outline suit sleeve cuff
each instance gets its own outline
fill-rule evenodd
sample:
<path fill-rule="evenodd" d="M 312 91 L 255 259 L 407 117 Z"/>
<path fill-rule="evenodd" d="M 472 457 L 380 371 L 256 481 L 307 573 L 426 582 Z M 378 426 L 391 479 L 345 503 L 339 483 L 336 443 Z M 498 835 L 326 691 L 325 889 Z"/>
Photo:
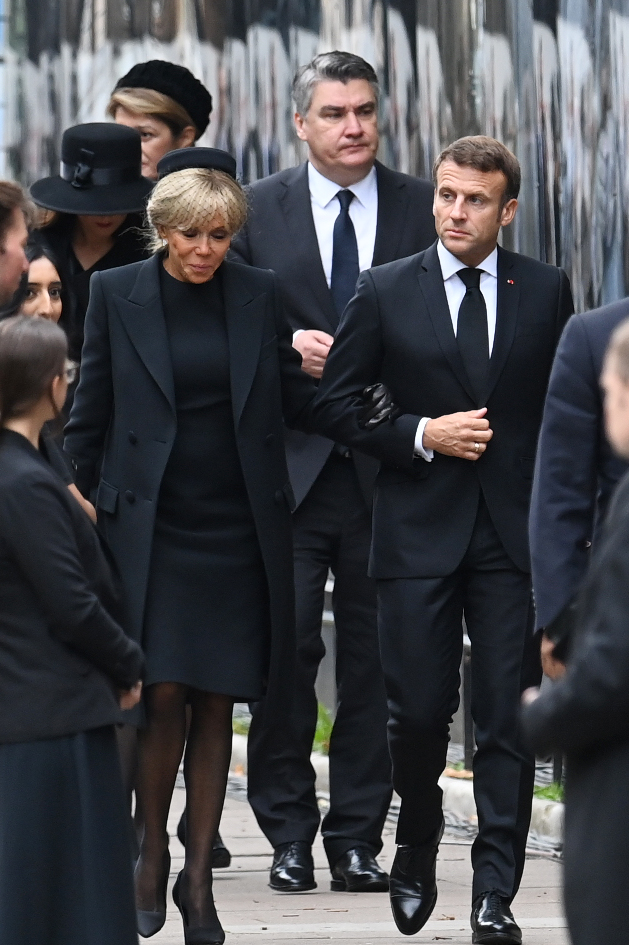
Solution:
<path fill-rule="evenodd" d="M 423 417 L 418 424 L 414 445 L 414 456 L 418 458 L 423 458 L 426 462 L 431 462 L 434 456 L 434 451 L 423 447 L 423 436 L 426 425 L 430 418 L 426 417 Z"/>

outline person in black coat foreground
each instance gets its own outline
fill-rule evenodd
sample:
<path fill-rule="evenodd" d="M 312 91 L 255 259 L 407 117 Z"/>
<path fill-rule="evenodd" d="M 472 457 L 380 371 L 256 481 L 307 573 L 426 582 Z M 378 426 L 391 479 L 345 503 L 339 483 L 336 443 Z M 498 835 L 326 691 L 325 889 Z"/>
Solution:
<path fill-rule="evenodd" d="M 0 750 L 0 941 L 15 945 L 134 945 L 136 938 L 126 812 L 113 725 L 121 720 L 120 707 L 130 708 L 139 700 L 144 659 L 140 647 L 126 636 L 115 618 L 116 597 L 108 565 L 94 526 L 39 450 L 42 424 L 58 415 L 66 396 L 67 340 L 61 328 L 44 319 L 16 316 L 0 323 Z"/>
<path fill-rule="evenodd" d="M 615 454 L 605 436 L 602 393 L 600 379 L 604 357 L 613 330 L 629 316 L 629 299 L 625 298 L 590 312 L 574 315 L 567 324 L 559 344 L 550 378 L 538 444 L 532 493 L 529 525 L 532 573 L 536 612 L 536 627 L 544 630 L 542 641 L 542 664 L 545 673 L 553 679 L 562 674 L 570 644 L 569 633 L 572 622 L 562 617 L 571 607 L 588 568 L 592 547 L 596 547 L 614 487 L 627 470 L 627 461 Z"/>
<path fill-rule="evenodd" d="M 629 778 L 629 475 L 625 474 L 613 495 L 603 533 L 577 601 L 572 647 L 566 675 L 541 696 L 537 689 L 524 693 L 523 726 L 532 747 L 540 754 L 563 751 L 567 757 L 565 799 L 564 892 L 567 920 L 574 945 L 606 945 L 627 940 L 626 893 L 629 883 L 629 819 L 626 788 Z M 613 334 L 603 371 L 607 436 L 616 452 L 629 461 L 629 322 L 625 321 Z"/>

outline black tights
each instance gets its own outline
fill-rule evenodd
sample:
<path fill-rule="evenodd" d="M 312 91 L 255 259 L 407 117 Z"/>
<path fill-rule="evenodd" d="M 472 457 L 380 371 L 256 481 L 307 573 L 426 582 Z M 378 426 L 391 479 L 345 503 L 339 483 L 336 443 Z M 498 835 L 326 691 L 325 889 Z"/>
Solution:
<path fill-rule="evenodd" d="M 233 697 L 192 689 L 179 683 L 156 683 L 145 690 L 147 726 L 140 734 L 138 793 L 144 819 L 144 830 L 135 875 L 137 908 L 147 910 L 157 909 L 164 868 L 164 856 L 168 846 L 167 820 L 178 769 L 185 747 L 184 770 L 186 793 L 187 828 L 184 871 L 188 909 L 202 918 L 211 899 L 211 863 L 213 842 L 218 829 L 224 800 L 232 745 L 232 723 Z M 190 704 L 190 725 L 186 742 L 186 706 Z"/>

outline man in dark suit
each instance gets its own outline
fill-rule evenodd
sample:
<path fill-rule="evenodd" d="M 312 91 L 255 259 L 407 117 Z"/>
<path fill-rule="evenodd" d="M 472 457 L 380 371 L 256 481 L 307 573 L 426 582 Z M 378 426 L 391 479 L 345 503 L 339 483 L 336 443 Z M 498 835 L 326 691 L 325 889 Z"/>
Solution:
<path fill-rule="evenodd" d="M 629 776 L 629 635 L 626 628 L 629 609 L 629 477 L 625 474 L 611 499 L 609 513 L 594 551 L 592 562 L 580 589 L 577 603 L 573 646 L 564 678 L 539 696 L 537 691 L 525 693 L 524 728 L 533 748 L 541 753 L 564 752 L 567 756 L 564 864 L 566 914 L 573 945 L 606 945 L 627 940 L 626 896 L 629 874 L 627 847 L 629 840 L 626 787 Z M 614 331 L 602 378 L 605 395 L 606 430 L 610 443 L 626 463 L 629 459 L 629 325 L 627 321 Z M 575 443 L 575 456 L 581 446 Z"/>
<path fill-rule="evenodd" d="M 281 891 L 301 891 L 315 887 L 311 848 L 320 820 L 310 756 L 317 717 L 315 679 L 324 651 L 321 629 L 325 585 L 330 568 L 335 576 L 333 603 L 336 632 L 336 669 L 338 705 L 330 746 L 330 807 L 321 827 L 334 888 L 355 891 L 385 891 L 389 881 L 374 859 L 381 848 L 381 833 L 391 797 L 391 772 L 386 740 L 386 700 L 378 651 L 375 584 L 366 574 L 371 536 L 370 508 L 377 463 L 322 437 L 286 431 L 288 469 L 297 505 L 293 518 L 296 580 L 298 653 L 294 708 L 284 727 L 268 727 L 255 712 L 249 739 L 249 798 L 260 825 L 276 850 L 269 885 Z M 360 270 L 420 251 L 434 240 L 431 184 L 390 170 L 375 160 L 378 147 L 378 82 L 372 67 L 361 58 L 341 51 L 320 55 L 298 72 L 294 84 L 296 134 L 308 145 L 308 162 L 252 184 L 249 194 L 251 209 L 247 226 L 232 243 L 239 260 L 276 271 L 304 371 L 319 379 L 343 309 L 353 294 Z"/>
<path fill-rule="evenodd" d="M 376 485 L 371 572 L 377 578 L 380 644 L 389 704 L 389 737 L 395 787 L 402 799 L 397 838 L 399 845 L 390 878 L 391 908 L 400 931 L 412 935 L 424 925 L 436 902 L 435 860 L 443 825 L 438 779 L 445 765 L 449 724 L 457 705 L 464 616 L 472 647 L 472 709 L 477 731 L 473 778 L 480 830 L 473 847 L 473 942 L 519 944 L 522 936 L 509 908 L 521 880 L 532 799 L 534 762 L 521 743 L 518 726 L 519 693 L 540 676 L 539 647 L 534 639 L 527 522 L 534 457 L 548 379 L 558 339 L 573 307 L 568 280 L 563 271 L 497 247 L 498 232 L 515 216 L 521 172 L 515 156 L 496 140 L 480 136 L 461 139 L 445 149 L 436 161 L 434 210 L 439 241 L 423 253 L 364 272 L 345 312 L 318 391 L 320 418 L 334 437 L 383 461 Z M 358 424 L 360 391 L 377 380 L 385 383 L 402 412 L 394 422 L 363 431 Z"/>
<path fill-rule="evenodd" d="M 549 628 L 542 641 L 542 661 L 544 670 L 552 679 L 562 673 L 569 642 L 570 622 L 556 619 L 573 600 L 581 586 L 590 558 L 590 548 L 597 540 L 613 488 L 627 469 L 627 462 L 613 452 L 604 432 L 602 395 L 600 380 L 604 356 L 612 332 L 629 314 L 629 299 L 624 299 L 599 309 L 573 316 L 567 325 L 559 344 L 550 380 L 538 446 L 530 512 L 530 545 L 537 628 Z"/>

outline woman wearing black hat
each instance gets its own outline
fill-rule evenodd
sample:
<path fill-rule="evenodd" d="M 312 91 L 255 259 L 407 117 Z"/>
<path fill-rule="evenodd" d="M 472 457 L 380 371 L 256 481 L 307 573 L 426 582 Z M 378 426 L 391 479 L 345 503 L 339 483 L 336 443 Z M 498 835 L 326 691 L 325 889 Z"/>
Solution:
<path fill-rule="evenodd" d="M 88 490 L 103 457 L 97 504 L 100 526 L 112 550 L 125 585 L 131 633 L 143 643 L 147 660 L 146 701 L 147 726 L 141 740 L 138 790 L 146 824 L 135 876 L 139 932 L 148 938 L 165 922 L 169 866 L 167 817 L 178 767 L 185 747 L 184 766 L 187 794 L 186 860 L 172 893 L 183 917 L 187 945 L 224 942 L 224 934 L 214 908 L 211 881 L 212 842 L 220 820 L 231 748 L 233 702 L 259 699 L 266 688 L 266 712 L 286 711 L 279 694 L 290 688 L 294 617 L 290 512 L 292 499 L 283 446 L 283 422 L 309 430 L 314 384 L 302 370 L 282 314 L 273 274 L 224 260 L 233 235 L 246 219 L 246 199 L 235 179 L 235 161 L 224 152 L 198 148 L 171 152 L 160 164 L 162 175 L 147 206 L 158 252 L 148 261 L 93 277 L 81 377 L 66 435 L 66 449 L 72 459 L 80 489 Z M 186 744 L 186 704 L 192 709 Z"/>
<path fill-rule="evenodd" d="M 212 106 L 212 97 L 203 84 L 184 66 L 161 60 L 153 60 L 137 64 L 118 81 L 112 93 L 106 112 L 117 123 L 136 129 L 142 137 L 142 174 L 153 181 L 157 179 L 157 163 L 170 151 L 192 146 L 205 131 L 209 123 Z"/>
<path fill-rule="evenodd" d="M 60 175 L 39 180 L 30 187 L 33 200 L 41 207 L 54 212 L 52 219 L 39 232 L 39 238 L 51 247 L 63 270 L 60 274 L 71 298 L 73 323 L 69 332 L 72 358 L 80 357 L 83 334 L 83 324 L 88 303 L 90 278 L 94 272 L 117 267 L 146 258 L 147 252 L 140 230 L 145 203 L 153 184 L 141 176 L 141 141 L 137 131 L 108 123 L 90 123 L 70 128 L 63 133 Z"/>

